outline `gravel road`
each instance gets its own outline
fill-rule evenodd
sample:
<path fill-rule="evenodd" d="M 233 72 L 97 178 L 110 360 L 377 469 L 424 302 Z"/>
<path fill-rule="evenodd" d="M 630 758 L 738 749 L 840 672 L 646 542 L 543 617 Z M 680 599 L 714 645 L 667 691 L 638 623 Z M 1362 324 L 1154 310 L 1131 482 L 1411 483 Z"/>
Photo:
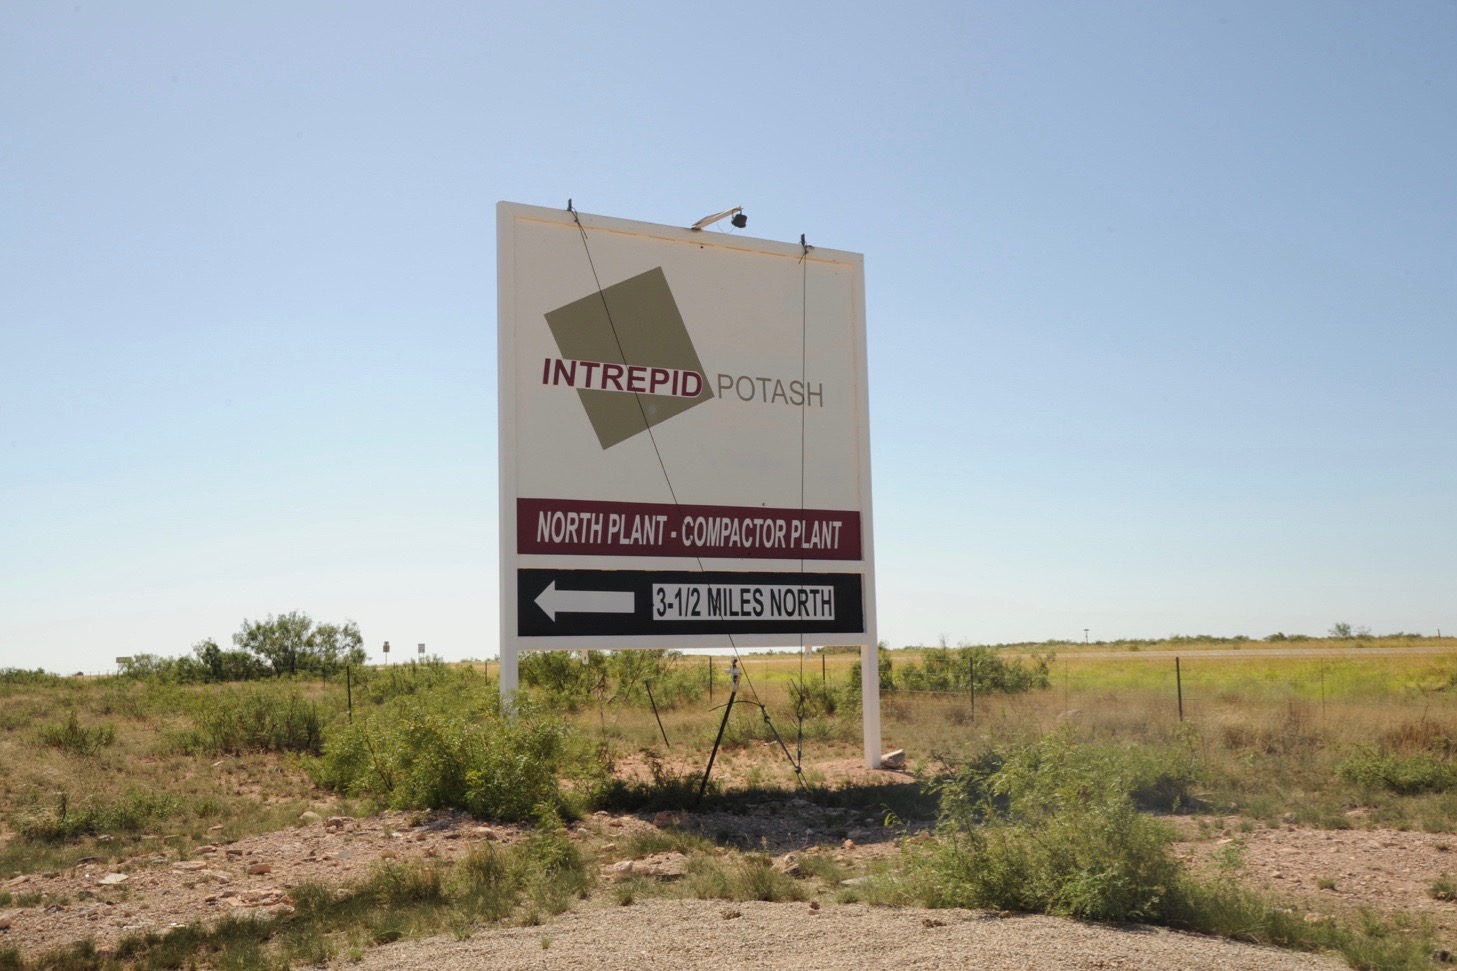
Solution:
<path fill-rule="evenodd" d="M 998 917 L 989 913 L 829 905 L 813 911 L 808 905 L 687 900 L 655 900 L 628 907 L 601 907 L 572 912 L 539 927 L 486 930 L 465 941 L 440 937 L 385 946 L 368 951 L 361 962 L 330 965 L 340 971 L 547 971 L 708 971 L 714 969 L 804 969 L 810 971 L 956 969 L 983 971 L 1141 971 L 1286 971 L 1347 968 L 1343 961 L 1327 956 L 1305 955 L 1152 928 L 1118 929 L 1038 916 Z"/>

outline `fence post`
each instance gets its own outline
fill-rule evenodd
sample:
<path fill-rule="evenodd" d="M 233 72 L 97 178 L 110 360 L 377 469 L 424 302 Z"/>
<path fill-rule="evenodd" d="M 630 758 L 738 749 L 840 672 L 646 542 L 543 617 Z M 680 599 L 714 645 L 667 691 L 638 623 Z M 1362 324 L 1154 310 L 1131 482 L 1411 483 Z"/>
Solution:
<path fill-rule="evenodd" d="M 974 649 L 968 652 L 968 675 L 970 695 L 970 719 L 974 724 L 975 718 L 975 703 L 976 699 L 975 690 L 975 655 Z"/>
<path fill-rule="evenodd" d="M 1324 657 L 1321 660 L 1320 674 L 1322 711 L 1322 722 L 1324 723 L 1326 719 L 1326 663 Z"/>
<path fill-rule="evenodd" d="M 1176 664 L 1176 684 L 1178 704 L 1178 713 L 1180 722 L 1184 722 L 1184 711 L 1182 693 L 1182 682 L 1181 675 L 1180 658 L 1176 656 L 1175 660 Z"/>
<path fill-rule="evenodd" d="M 349 722 L 352 723 L 352 666 L 346 664 L 346 691 L 348 718 Z"/>
<path fill-rule="evenodd" d="M 711 704 L 713 697 L 713 657 L 709 655 L 706 659 L 707 680 L 709 700 Z"/>

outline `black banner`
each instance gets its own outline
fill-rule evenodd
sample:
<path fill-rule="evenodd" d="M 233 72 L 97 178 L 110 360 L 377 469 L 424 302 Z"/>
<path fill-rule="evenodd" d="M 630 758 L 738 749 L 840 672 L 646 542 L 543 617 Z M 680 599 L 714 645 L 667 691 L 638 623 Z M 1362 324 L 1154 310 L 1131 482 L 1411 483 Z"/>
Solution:
<path fill-rule="evenodd" d="M 850 573 L 809 573 L 522 569 L 518 571 L 518 634 L 523 637 L 553 636 L 729 634 L 808 634 L 861 633 L 865 630 L 862 575 Z"/>

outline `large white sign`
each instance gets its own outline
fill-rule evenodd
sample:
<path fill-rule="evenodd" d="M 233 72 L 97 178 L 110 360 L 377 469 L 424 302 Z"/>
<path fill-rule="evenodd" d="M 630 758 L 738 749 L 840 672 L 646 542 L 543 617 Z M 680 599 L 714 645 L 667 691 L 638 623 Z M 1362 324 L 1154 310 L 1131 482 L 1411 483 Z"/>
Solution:
<path fill-rule="evenodd" d="M 873 746 L 867 713 L 867 761 L 878 763 L 878 698 L 862 256 L 851 253 L 504 203 L 498 205 L 502 687 L 512 691 L 521 649 L 863 645 L 866 711 L 877 711 Z"/>

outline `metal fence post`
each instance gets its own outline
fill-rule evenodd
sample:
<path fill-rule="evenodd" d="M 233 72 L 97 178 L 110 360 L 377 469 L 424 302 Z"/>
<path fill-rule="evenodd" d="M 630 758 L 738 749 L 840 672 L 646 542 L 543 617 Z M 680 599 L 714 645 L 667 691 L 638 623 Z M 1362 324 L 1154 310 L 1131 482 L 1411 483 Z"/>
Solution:
<path fill-rule="evenodd" d="M 1181 675 L 1180 658 L 1176 656 L 1175 660 L 1176 666 L 1176 684 L 1178 704 L 1178 713 L 1180 722 L 1184 722 L 1184 712 L 1182 692 L 1182 682 Z"/>

